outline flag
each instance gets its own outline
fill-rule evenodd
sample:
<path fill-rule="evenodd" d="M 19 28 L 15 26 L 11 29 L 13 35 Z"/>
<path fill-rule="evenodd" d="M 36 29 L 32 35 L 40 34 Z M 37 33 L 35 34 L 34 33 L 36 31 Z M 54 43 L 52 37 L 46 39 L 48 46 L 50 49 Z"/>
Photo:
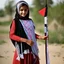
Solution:
<path fill-rule="evenodd" d="M 39 9 L 39 14 L 42 14 L 40 15 L 45 16 L 46 11 L 46 7 L 44 8 L 40 10 Z"/>

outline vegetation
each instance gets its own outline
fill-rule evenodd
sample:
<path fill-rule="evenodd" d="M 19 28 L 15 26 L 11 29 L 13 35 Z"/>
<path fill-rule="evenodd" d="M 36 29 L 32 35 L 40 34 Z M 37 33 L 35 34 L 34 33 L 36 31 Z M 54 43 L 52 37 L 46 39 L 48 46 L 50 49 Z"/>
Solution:
<path fill-rule="evenodd" d="M 61 30 L 55 31 L 51 32 L 53 31 L 50 31 L 49 36 L 49 43 L 53 43 L 64 44 L 64 30 L 62 28 Z"/>
<path fill-rule="evenodd" d="M 3 43 L 7 43 L 3 40 L 0 40 L 0 45 L 5 44 Z"/>
<path fill-rule="evenodd" d="M 3 9 L 0 9 L 0 17 L 4 17 L 5 15 L 5 13 Z"/>
<path fill-rule="evenodd" d="M 0 30 L 0 34 L 8 34 L 9 32 L 10 31 Z"/>
<path fill-rule="evenodd" d="M 64 26 L 64 15 L 63 17 L 64 13 L 64 2 L 62 3 L 60 3 L 55 6 L 51 7 L 50 6 L 48 13 L 49 11 L 48 16 L 50 21 L 54 19 L 56 19 L 58 23 Z"/>
<path fill-rule="evenodd" d="M 13 6 L 14 2 L 13 0 L 9 0 L 5 1 L 8 3 L 5 5 L 5 10 L 6 14 L 10 16 L 10 20 L 12 20 L 12 18 L 14 10 L 14 4 Z"/>
<path fill-rule="evenodd" d="M 64 2 L 59 4 L 54 8 L 57 8 L 56 13 L 58 15 L 55 16 L 57 21 L 58 21 L 58 23 L 64 26 Z"/>
<path fill-rule="evenodd" d="M 0 21 L 0 26 L 6 26 L 10 25 L 11 22 L 9 21 L 2 21 L 4 22 Z"/>

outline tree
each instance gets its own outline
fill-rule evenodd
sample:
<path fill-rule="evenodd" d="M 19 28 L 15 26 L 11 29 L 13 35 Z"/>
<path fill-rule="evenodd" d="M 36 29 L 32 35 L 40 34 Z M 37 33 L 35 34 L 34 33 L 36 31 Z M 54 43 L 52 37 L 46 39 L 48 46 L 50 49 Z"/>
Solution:
<path fill-rule="evenodd" d="M 4 17 L 5 15 L 4 10 L 2 9 L 0 9 L 0 17 Z"/>
<path fill-rule="evenodd" d="M 41 24 L 42 17 L 39 15 L 38 11 L 42 8 L 44 7 L 40 0 L 33 0 L 33 7 L 34 5 L 32 13 L 32 17 L 35 23 L 35 24 L 39 23 L 39 20 Z"/>
<path fill-rule="evenodd" d="M 64 26 L 64 2 L 59 4 L 56 6 L 56 19 L 58 22 L 60 24 Z"/>
<path fill-rule="evenodd" d="M 5 10 L 6 14 L 10 16 L 10 20 L 12 20 L 12 16 L 14 11 L 14 4 L 13 6 L 14 2 L 13 0 L 7 0 L 6 3 L 8 4 L 5 4 Z"/>

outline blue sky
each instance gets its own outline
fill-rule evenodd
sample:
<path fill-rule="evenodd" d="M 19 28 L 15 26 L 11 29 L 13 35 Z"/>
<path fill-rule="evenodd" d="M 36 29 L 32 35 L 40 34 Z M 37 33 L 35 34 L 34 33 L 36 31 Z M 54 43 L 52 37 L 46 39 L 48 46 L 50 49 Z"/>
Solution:
<path fill-rule="evenodd" d="M 5 2 L 8 0 L 0 0 L 0 9 L 3 8 L 4 8 L 5 4 Z M 27 1 L 30 6 L 33 0 L 24 0 Z M 52 1 L 57 2 L 59 0 L 54 0 Z M 14 1 L 18 1 L 20 0 L 16 0 Z"/>

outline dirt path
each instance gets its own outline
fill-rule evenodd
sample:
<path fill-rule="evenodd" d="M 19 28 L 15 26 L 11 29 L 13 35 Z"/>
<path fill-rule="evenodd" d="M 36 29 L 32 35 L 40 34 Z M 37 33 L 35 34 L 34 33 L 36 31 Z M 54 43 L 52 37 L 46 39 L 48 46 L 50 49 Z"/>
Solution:
<path fill-rule="evenodd" d="M 0 46 L 0 64 L 12 64 L 12 60 L 14 51 L 14 48 L 11 42 L 8 37 L 8 35 L 4 35 L 7 37 L 4 37 L 4 40 L 7 42 L 1 45 Z M 1 37 L 3 37 L 2 35 Z"/>
<path fill-rule="evenodd" d="M 50 60 L 50 64 L 64 64 L 64 45 L 60 45 L 54 44 L 52 45 L 48 45 L 49 53 Z M 41 64 L 45 64 L 45 48 L 44 50 L 45 46 L 43 43 L 40 47 L 39 45 L 39 48 L 40 52 L 39 53 L 41 61 L 40 60 Z"/>

